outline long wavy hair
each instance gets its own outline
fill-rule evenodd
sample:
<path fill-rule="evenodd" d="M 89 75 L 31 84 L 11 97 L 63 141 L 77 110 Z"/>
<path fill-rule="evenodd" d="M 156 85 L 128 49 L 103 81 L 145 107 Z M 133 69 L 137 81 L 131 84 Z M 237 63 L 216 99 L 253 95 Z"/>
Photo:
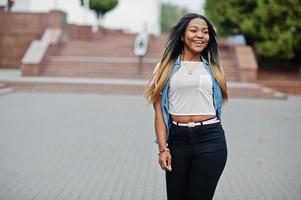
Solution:
<path fill-rule="evenodd" d="M 203 16 L 198 14 L 191 13 L 182 17 L 179 21 L 171 30 L 167 41 L 165 50 L 159 64 L 156 68 L 152 77 L 146 88 L 145 95 L 148 103 L 153 103 L 157 101 L 171 73 L 173 65 L 178 57 L 184 49 L 184 41 L 181 40 L 181 37 L 184 36 L 186 28 L 191 20 L 195 18 L 200 18 L 206 21 L 208 27 L 209 37 L 209 42 L 205 49 L 200 53 L 209 63 L 213 74 L 218 83 L 221 88 L 223 99 L 225 103 L 228 99 L 227 88 L 225 74 L 222 67 L 219 62 L 218 48 L 217 46 L 216 33 L 211 23 Z"/>

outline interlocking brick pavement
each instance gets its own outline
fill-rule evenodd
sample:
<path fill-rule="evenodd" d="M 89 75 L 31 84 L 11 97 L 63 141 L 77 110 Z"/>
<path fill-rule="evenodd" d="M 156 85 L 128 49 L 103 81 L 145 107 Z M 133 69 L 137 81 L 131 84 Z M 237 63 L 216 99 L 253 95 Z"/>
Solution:
<path fill-rule="evenodd" d="M 164 174 L 157 163 L 156 146 L 153 142 L 155 137 L 153 127 L 153 111 L 151 106 L 146 106 L 142 97 L 137 96 L 69 94 L 25 93 L 7 93 L 0 96 L 0 200 L 7 200 L 162 200 L 166 199 L 165 192 Z M 232 99 L 224 108 L 222 122 L 225 130 L 228 144 L 228 158 L 226 166 L 216 191 L 214 200 L 299 200 L 301 195 L 301 161 L 300 157 L 301 147 L 300 121 L 301 117 L 301 97 L 290 97 L 286 100 Z"/>

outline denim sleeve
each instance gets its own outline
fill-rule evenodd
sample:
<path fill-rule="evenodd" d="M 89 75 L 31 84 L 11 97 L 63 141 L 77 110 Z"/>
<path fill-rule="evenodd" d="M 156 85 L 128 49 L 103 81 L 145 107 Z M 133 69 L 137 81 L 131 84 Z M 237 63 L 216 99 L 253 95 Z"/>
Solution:
<path fill-rule="evenodd" d="M 213 88 L 214 96 L 214 103 L 216 111 L 216 114 L 219 119 L 221 118 L 221 112 L 223 101 L 222 96 L 221 89 L 216 80 L 214 80 Z"/>

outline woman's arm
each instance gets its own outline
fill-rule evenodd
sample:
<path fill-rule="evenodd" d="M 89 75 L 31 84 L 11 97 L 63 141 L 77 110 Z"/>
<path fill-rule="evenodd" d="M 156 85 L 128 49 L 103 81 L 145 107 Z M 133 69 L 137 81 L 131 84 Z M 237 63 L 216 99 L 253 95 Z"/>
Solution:
<path fill-rule="evenodd" d="M 161 95 L 156 102 L 155 101 L 153 105 L 155 112 L 155 127 L 156 137 L 158 142 L 158 146 L 159 150 L 166 148 L 166 126 L 164 122 L 163 115 L 161 107 Z"/>
<path fill-rule="evenodd" d="M 164 122 L 163 115 L 161 107 L 161 95 L 156 102 L 155 101 L 153 105 L 155 112 L 155 128 L 156 136 L 158 143 L 159 152 L 161 152 L 160 154 L 159 155 L 159 163 L 162 169 L 171 171 L 171 156 L 169 151 L 163 151 L 162 153 L 161 151 L 167 148 L 166 137 L 166 126 Z"/>

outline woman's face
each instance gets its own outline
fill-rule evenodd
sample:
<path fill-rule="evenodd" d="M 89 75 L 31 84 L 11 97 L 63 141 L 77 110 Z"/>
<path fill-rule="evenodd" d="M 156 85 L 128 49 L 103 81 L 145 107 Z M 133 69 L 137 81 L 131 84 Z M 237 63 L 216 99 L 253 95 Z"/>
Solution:
<path fill-rule="evenodd" d="M 188 24 L 184 33 L 184 36 L 182 36 L 182 40 L 184 41 L 184 51 L 187 52 L 194 54 L 198 54 L 204 50 L 208 44 L 209 42 L 209 35 L 208 26 L 205 20 L 204 20 L 200 18 L 193 18 Z"/>

